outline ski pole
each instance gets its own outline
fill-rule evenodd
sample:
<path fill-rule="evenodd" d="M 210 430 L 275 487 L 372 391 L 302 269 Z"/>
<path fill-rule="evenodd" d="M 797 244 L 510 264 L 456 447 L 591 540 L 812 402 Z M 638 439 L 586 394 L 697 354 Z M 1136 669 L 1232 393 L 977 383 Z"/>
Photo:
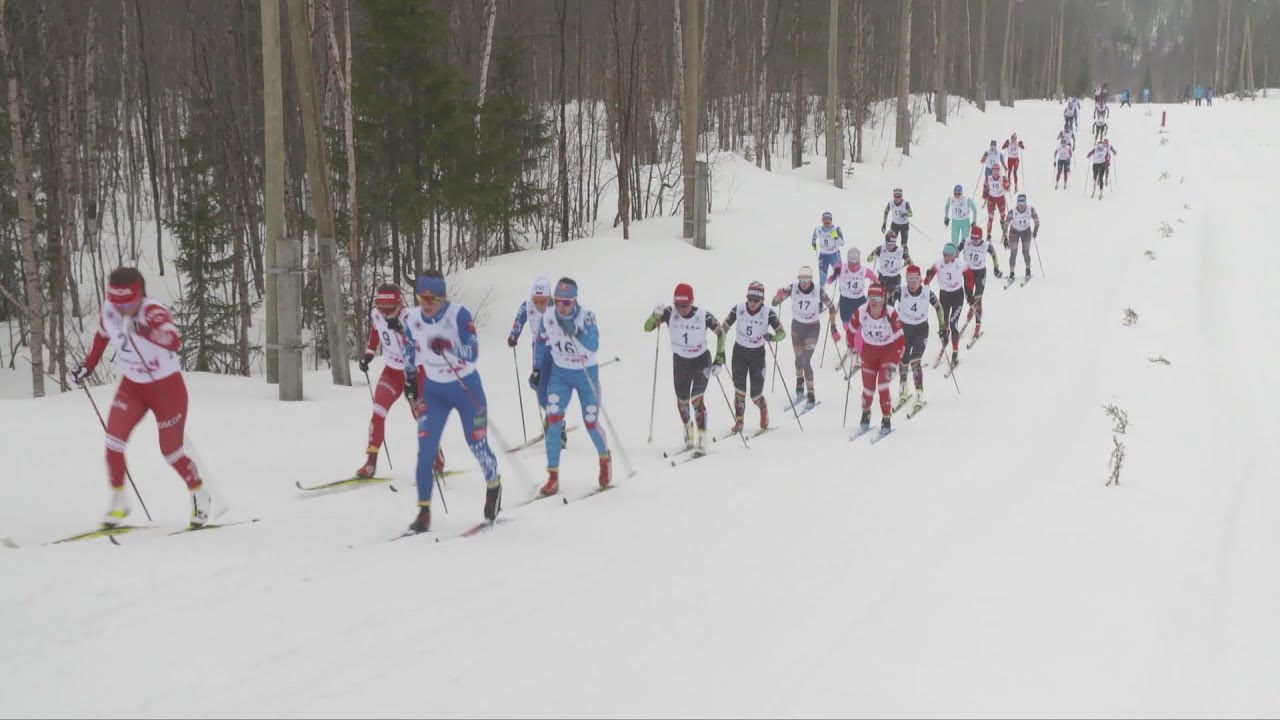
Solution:
<path fill-rule="evenodd" d="M 951 359 L 946 357 L 948 366 L 949 366 L 950 376 L 957 390 L 957 394 L 961 394 L 955 372 L 956 366 L 952 364 Z M 945 351 L 945 344 L 944 349 Z"/>
<path fill-rule="evenodd" d="M 614 441 L 619 451 L 623 466 L 628 478 L 633 477 L 635 473 L 619 434 L 611 421 L 596 383 L 592 379 L 590 374 L 584 367 L 583 372 L 596 399 L 597 405 L 604 420 L 609 433 L 613 435 Z"/>
<path fill-rule="evenodd" d="M 793 394 L 788 393 L 789 402 L 797 423 L 803 433 L 803 427 L 799 418 L 798 412 L 796 408 L 795 398 Z M 770 346 L 770 350 L 773 357 L 775 373 L 775 376 L 781 373 L 778 369 L 777 362 L 776 350 L 771 343 Z"/>
<path fill-rule="evenodd" d="M 389 445 L 384 433 L 384 437 L 382 445 L 384 453 L 386 457 L 389 470 L 395 470 L 389 454 Z M 369 389 L 371 400 L 376 406 L 376 399 L 374 393 L 373 386 L 368 375 L 367 371 L 362 371 Z M 411 405 L 411 414 L 413 414 L 412 403 Z"/>
<path fill-rule="evenodd" d="M 851 390 L 851 382 L 852 372 L 846 374 L 846 395 L 845 399 L 842 423 L 842 427 L 847 426 L 847 414 L 849 397 Z"/>
<path fill-rule="evenodd" d="M 153 521 L 145 504 L 127 467 L 125 470 L 126 477 L 136 496 L 149 522 Z M 87 385 L 80 384 L 90 402 L 95 414 L 98 418 L 105 434 L 107 431 L 107 426 L 91 394 Z"/>
<path fill-rule="evenodd" d="M 519 404 L 523 438 L 524 442 L 528 442 L 527 430 L 525 420 L 525 413 L 523 403 L 523 394 L 519 376 L 517 348 L 512 347 L 513 357 L 513 367 L 517 384 L 517 393 Z"/>
<path fill-rule="evenodd" d="M 1032 243 L 1034 250 L 1035 248 L 1036 257 L 1041 269 L 1042 277 L 1046 276 L 1045 275 L 1044 269 L 1040 254 L 1038 250 L 1038 244 L 1034 235 L 1033 234 Z"/>
<path fill-rule="evenodd" d="M 820 369 L 824 368 L 825 360 L 825 353 L 827 345 L 827 340 L 828 334 L 824 332 L 824 338 L 819 367 Z"/>
<path fill-rule="evenodd" d="M 651 414 L 649 428 L 649 434 L 647 444 L 652 444 L 654 436 L 654 423 L 656 408 L 656 386 L 661 339 L 660 333 L 655 333 L 655 355 L 653 369 L 653 378 L 651 400 Z"/>
<path fill-rule="evenodd" d="M 712 376 L 714 376 L 725 400 L 731 416 L 735 417 L 735 425 L 736 423 L 736 415 L 732 404 L 729 399 L 717 372 L 710 371 Z M 741 432 L 735 432 L 739 436 L 747 449 L 751 449 L 746 438 L 745 433 Z"/>
<path fill-rule="evenodd" d="M 918 234 L 922 236 L 928 241 L 932 243 L 936 243 L 936 241 L 930 236 L 913 223 L 909 222 L 910 227 L 915 230 Z"/>

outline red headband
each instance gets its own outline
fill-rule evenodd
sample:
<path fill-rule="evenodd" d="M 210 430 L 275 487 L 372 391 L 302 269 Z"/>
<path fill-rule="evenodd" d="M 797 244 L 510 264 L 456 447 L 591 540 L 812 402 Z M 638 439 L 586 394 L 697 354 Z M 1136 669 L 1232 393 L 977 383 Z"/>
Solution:
<path fill-rule="evenodd" d="M 386 290 L 384 291 L 378 291 L 375 295 L 375 306 L 381 308 L 394 308 L 400 305 L 402 298 L 398 291 Z"/>
<path fill-rule="evenodd" d="M 127 285 L 109 285 L 107 292 L 108 298 L 111 303 L 115 305 L 129 305 L 142 299 L 142 285 L 140 281 Z"/>

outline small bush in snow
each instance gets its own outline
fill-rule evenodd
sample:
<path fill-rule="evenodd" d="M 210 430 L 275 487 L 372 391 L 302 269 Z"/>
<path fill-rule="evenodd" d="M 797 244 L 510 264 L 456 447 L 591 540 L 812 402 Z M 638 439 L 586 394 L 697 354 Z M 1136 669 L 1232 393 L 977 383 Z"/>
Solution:
<path fill-rule="evenodd" d="M 1158 231 L 1162 237 L 1167 238 L 1174 234 L 1174 230 L 1170 224 L 1166 221 L 1162 221 Z"/>
<path fill-rule="evenodd" d="M 1123 324 L 1128 327 L 1135 325 L 1138 321 L 1138 315 L 1132 308 L 1126 308 L 1124 311 L 1124 317 Z"/>
<path fill-rule="evenodd" d="M 1113 404 L 1103 405 L 1106 415 L 1111 418 L 1115 424 L 1112 431 L 1119 434 L 1125 434 L 1127 431 L 1127 426 L 1129 421 L 1127 412 Z"/>
<path fill-rule="evenodd" d="M 1109 476 L 1106 486 L 1116 485 L 1120 485 L 1120 476 L 1125 456 L 1125 445 L 1119 441 L 1118 437 L 1113 435 L 1113 447 L 1108 466 Z"/>
<path fill-rule="evenodd" d="M 1167 180 L 1170 176 L 1170 174 L 1166 171 L 1161 173 L 1158 179 L 1161 181 Z"/>

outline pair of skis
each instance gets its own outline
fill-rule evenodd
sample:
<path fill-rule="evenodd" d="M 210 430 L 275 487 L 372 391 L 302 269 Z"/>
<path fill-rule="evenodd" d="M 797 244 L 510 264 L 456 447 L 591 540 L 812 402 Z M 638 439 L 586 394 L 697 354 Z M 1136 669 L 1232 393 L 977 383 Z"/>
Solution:
<path fill-rule="evenodd" d="M 296 481 L 295 485 L 299 490 L 310 493 L 328 493 L 348 490 L 373 485 L 392 482 L 392 478 L 376 477 L 354 477 L 313 485 L 303 485 L 300 481 Z M 467 473 L 467 470 L 447 470 L 437 475 L 437 480 Z M 398 488 L 393 485 L 387 485 L 394 492 L 398 492 Z"/>
<path fill-rule="evenodd" d="M 135 531 L 166 530 L 163 526 L 155 525 L 119 525 L 115 526 L 105 526 L 93 531 L 82 533 L 46 543 L 46 545 L 61 544 L 95 539 L 105 537 L 114 545 L 122 545 L 116 538 Z M 176 530 L 168 528 L 164 535 L 173 536 L 246 524 L 258 523 L 259 518 L 241 520 L 219 523 L 210 523 L 200 526 L 189 525 L 188 527 Z M 15 543 L 12 547 L 18 547 Z"/>

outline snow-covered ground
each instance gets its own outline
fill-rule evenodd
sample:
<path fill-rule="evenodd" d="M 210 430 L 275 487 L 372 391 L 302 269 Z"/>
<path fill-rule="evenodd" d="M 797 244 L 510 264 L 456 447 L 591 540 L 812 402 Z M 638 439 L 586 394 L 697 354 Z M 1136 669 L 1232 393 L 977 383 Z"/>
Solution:
<path fill-rule="evenodd" d="M 627 480 L 617 451 L 618 490 L 580 502 L 540 502 L 506 513 L 511 521 L 473 539 L 385 541 L 411 521 L 415 431 L 403 404 L 392 410 L 388 442 L 399 494 L 380 486 L 304 499 L 293 485 L 343 478 L 361 462 L 369 408 L 367 387 L 332 388 L 325 371 L 307 376 L 307 402 L 285 404 L 259 379 L 191 375 L 190 439 L 216 492 L 255 524 L 177 537 L 142 534 L 63 545 L 41 544 L 92 527 L 106 506 L 101 430 L 82 392 L 38 400 L 0 400 L 0 533 L 22 547 L 0 553 L 0 715 L 225 716 L 831 716 L 1274 716 L 1280 712 L 1280 535 L 1275 412 L 1278 382 L 1266 368 L 1273 294 L 1254 270 L 1280 264 L 1269 226 L 1280 102 L 1261 100 L 1196 108 L 1180 105 L 1112 109 L 1117 182 L 1102 202 L 1085 197 L 1081 171 L 1067 191 L 1052 191 L 1050 153 L 1061 116 L 1057 104 L 1029 102 L 925 126 L 912 157 L 860 165 L 841 192 L 823 184 L 821 160 L 794 172 L 763 173 L 743 161 L 720 164 L 708 253 L 679 240 L 680 219 L 658 219 L 554 249 L 499 258 L 458 278 L 463 301 L 487 300 L 481 364 L 492 417 L 508 440 L 521 439 L 517 386 L 534 429 L 526 338 L 513 359 L 502 340 L 533 276 L 573 276 L 602 324 L 603 356 L 623 358 L 601 372 L 606 409 L 638 474 Z M 780 347 L 784 381 L 768 400 L 779 431 L 751 443 L 717 443 L 710 457 L 673 470 L 660 456 L 679 439 L 666 337 L 659 339 L 656 440 L 647 445 L 655 337 L 640 328 L 649 308 L 687 280 L 701 304 L 722 316 L 757 278 L 776 289 L 812 260 L 808 234 L 826 208 L 864 254 L 872 248 L 891 187 L 903 186 L 916 211 L 910 249 L 922 264 L 941 254 L 943 202 L 955 182 L 972 189 L 986 142 L 1015 132 L 1029 145 L 1024 188 L 1045 222 L 1038 241 L 1046 275 L 1023 287 L 989 290 L 984 339 L 962 355 L 957 385 L 928 370 L 929 407 L 880 444 L 848 443 L 841 422 L 844 389 L 830 350 L 802 433 L 786 411 L 792 351 Z M 175 527 L 186 521 L 187 493 L 159 456 L 150 419 L 135 431 L 130 467 L 157 523 Z M 454 420 L 446 432 L 450 466 L 472 470 L 450 480 L 433 528 L 446 538 L 479 520 L 484 490 Z M 595 455 L 579 429 L 562 463 L 562 490 L 573 499 L 594 485 Z M 543 478 L 541 447 L 502 459 L 509 508 Z M 1120 486 L 1105 487 L 1113 437 L 1104 404 L 1129 413 Z M 707 396 L 714 430 L 728 429 L 728 410 L 714 381 Z M 105 411 L 113 388 L 93 390 Z"/>

